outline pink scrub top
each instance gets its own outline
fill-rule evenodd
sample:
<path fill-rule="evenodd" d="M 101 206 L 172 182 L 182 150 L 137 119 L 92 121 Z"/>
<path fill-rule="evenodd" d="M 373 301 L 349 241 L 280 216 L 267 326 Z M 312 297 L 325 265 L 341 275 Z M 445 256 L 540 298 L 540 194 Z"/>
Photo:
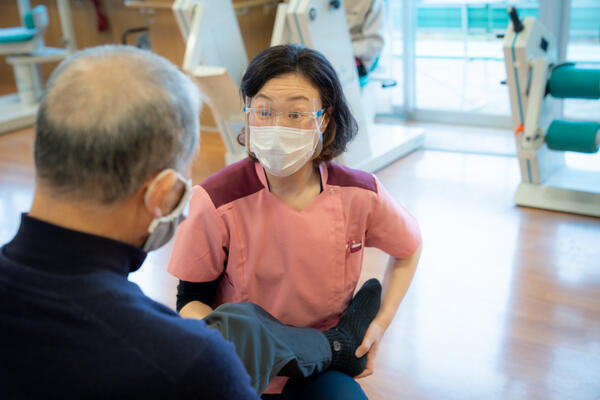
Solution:
<path fill-rule="evenodd" d="M 192 282 L 205 282 L 217 280 L 222 274 L 213 307 L 228 302 L 253 302 L 262 307 L 283 323 L 301 327 L 311 327 L 323 330 L 333 327 L 351 300 L 360 275 L 365 247 L 376 247 L 397 258 L 407 258 L 417 250 L 421 241 L 418 225 L 415 219 L 391 197 L 374 175 L 342 166 L 333 162 L 319 165 L 323 190 L 311 204 L 300 212 L 292 208 L 270 193 L 262 164 L 245 158 L 214 175 L 193 190 L 188 218 L 179 227 L 168 271 L 181 280 Z"/>
<path fill-rule="evenodd" d="M 374 175 L 348 168 L 332 162 L 319 165 L 323 192 L 307 207 L 300 212 L 291 208 L 271 193 L 261 164 L 250 159 L 245 159 L 224 169 L 193 189 L 188 217 L 179 227 L 168 271 L 181 280 L 192 282 L 210 282 L 222 277 L 219 282 L 214 307 L 227 302 L 252 302 L 259 305 L 285 324 L 326 330 L 336 325 L 339 318 L 350 302 L 360 276 L 364 247 L 376 247 L 397 258 L 406 258 L 415 253 L 421 242 L 417 221 L 390 196 Z M 264 393 L 281 393 L 288 378 L 275 377 Z"/>

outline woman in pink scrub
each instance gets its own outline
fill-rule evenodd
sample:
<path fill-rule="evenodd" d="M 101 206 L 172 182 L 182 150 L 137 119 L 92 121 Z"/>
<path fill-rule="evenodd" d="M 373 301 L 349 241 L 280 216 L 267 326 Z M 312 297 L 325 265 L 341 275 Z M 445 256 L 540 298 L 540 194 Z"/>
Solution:
<path fill-rule="evenodd" d="M 356 357 L 367 357 L 367 368 L 358 378 L 371 375 L 378 345 L 408 288 L 416 268 L 420 252 L 421 240 L 417 221 L 392 198 L 374 175 L 342 166 L 330 160 L 344 152 L 348 143 L 357 134 L 357 124 L 350 111 L 333 67 L 320 53 L 297 45 L 284 45 L 263 50 L 250 64 L 241 82 L 241 92 L 244 97 L 247 126 L 245 136 L 249 157 L 220 171 L 193 190 L 188 218 L 180 225 L 168 270 L 179 279 L 177 307 L 182 317 L 203 318 L 215 307 L 226 302 L 254 302 L 285 324 L 326 330 L 334 326 L 352 298 L 360 275 L 365 247 L 376 247 L 391 255 L 383 283 L 384 291 L 380 310 L 355 353 Z M 327 372 L 314 380 L 297 386 L 295 393 L 305 393 L 295 398 L 332 398 L 328 390 L 346 399 L 365 399 L 365 395 L 352 377 L 328 376 L 336 372 Z M 265 393 L 264 398 L 279 398 L 286 381 L 278 376 Z"/>

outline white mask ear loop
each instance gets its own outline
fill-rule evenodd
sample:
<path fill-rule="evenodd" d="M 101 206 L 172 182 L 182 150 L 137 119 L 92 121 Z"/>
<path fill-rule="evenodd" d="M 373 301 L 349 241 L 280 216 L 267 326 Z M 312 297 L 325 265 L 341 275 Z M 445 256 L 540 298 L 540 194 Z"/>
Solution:
<path fill-rule="evenodd" d="M 152 181 L 147 190 L 144 199 L 146 207 L 148 207 L 149 197 L 157 182 L 169 173 L 174 173 L 178 179 L 185 183 L 184 192 L 177 206 L 168 214 L 162 217 L 153 219 L 148 229 L 148 233 L 152 233 L 161 222 L 169 222 L 174 216 L 178 216 L 186 211 L 188 207 L 189 199 L 191 195 L 191 180 L 186 179 L 178 172 L 173 169 L 169 168 L 160 172 L 153 181 Z"/>

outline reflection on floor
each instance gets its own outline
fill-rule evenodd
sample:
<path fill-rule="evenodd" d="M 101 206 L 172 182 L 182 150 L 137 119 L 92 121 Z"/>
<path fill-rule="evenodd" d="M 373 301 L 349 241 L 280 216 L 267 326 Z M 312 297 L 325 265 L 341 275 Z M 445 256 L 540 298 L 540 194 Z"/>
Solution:
<path fill-rule="evenodd" d="M 380 347 L 374 375 L 360 381 L 371 399 L 597 399 L 600 394 L 600 231 L 600 219 L 515 207 L 511 199 L 520 178 L 515 158 L 427 150 L 414 153 L 382 170 L 377 175 L 392 194 L 419 218 L 424 239 L 424 252 L 415 279 Z M 20 213 L 29 209 L 33 189 L 32 146 L 31 129 L 0 136 L 0 243 L 9 240 L 16 230 Z M 165 272 L 171 248 L 167 246 L 151 255 L 143 268 L 131 276 L 150 297 L 174 307 L 176 281 Z M 204 134 L 200 153 L 194 167 L 194 184 L 223 167 L 223 148 L 216 134 Z M 362 281 L 372 276 L 381 276 L 386 256 L 376 249 L 366 249 Z"/>

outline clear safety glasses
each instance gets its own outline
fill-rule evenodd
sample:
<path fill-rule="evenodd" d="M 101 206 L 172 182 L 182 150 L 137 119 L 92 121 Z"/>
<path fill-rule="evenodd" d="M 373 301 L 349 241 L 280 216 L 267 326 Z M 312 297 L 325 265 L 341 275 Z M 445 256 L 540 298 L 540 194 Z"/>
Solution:
<path fill-rule="evenodd" d="M 318 109 L 319 101 L 315 99 L 302 98 L 291 101 L 287 104 L 274 104 L 271 100 L 259 95 L 254 98 L 247 97 L 244 109 L 246 116 L 246 121 L 249 126 L 283 126 L 302 129 L 308 129 L 321 128 L 325 113 L 325 108 Z"/>

